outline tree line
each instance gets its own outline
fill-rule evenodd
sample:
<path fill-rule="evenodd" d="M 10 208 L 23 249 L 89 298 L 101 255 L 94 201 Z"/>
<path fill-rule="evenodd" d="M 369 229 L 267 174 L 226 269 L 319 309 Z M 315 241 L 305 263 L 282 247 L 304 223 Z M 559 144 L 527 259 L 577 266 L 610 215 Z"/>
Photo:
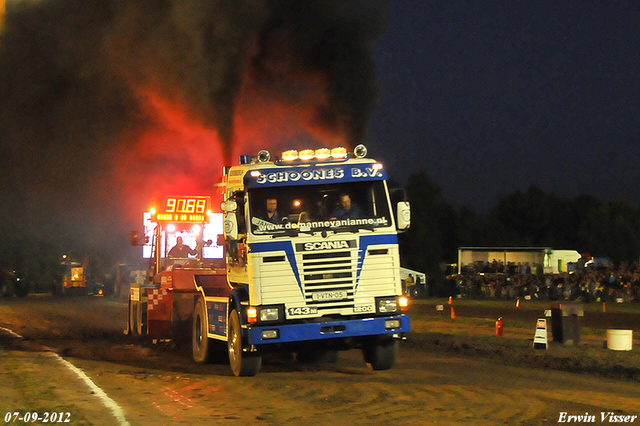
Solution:
<path fill-rule="evenodd" d="M 535 186 L 499 198 L 496 204 L 488 213 L 481 215 L 467 207 L 455 207 L 444 199 L 440 188 L 430 180 L 425 172 L 410 175 L 406 187 L 408 199 L 411 203 L 412 221 L 410 230 L 400 236 L 400 252 L 403 266 L 436 275 L 445 263 L 456 263 L 458 247 L 480 246 L 495 247 L 550 247 L 556 249 L 574 249 L 581 253 L 588 253 L 596 257 L 607 257 L 615 264 L 638 261 L 640 256 L 640 208 L 625 200 L 602 202 L 589 195 L 581 195 L 570 199 L 547 193 Z"/>

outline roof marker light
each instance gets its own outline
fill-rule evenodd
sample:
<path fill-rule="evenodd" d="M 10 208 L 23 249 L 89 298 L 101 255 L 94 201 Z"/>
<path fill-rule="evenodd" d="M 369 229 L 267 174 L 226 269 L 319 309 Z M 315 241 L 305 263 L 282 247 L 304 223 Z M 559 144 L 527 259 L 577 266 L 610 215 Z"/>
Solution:
<path fill-rule="evenodd" d="M 347 157 L 347 152 L 345 148 L 343 147 L 336 147 L 331 150 L 331 157 L 334 159 L 343 159 Z"/>
<path fill-rule="evenodd" d="M 331 153 L 331 151 L 327 148 L 321 148 L 316 150 L 314 154 L 316 159 L 322 161 L 326 160 L 330 157 Z"/>
<path fill-rule="evenodd" d="M 381 170 L 383 167 L 384 166 L 380 163 L 374 163 L 372 166 L 373 169 L 376 170 Z"/>
<path fill-rule="evenodd" d="M 284 151 L 282 154 L 282 160 L 285 161 L 296 161 L 294 160 L 298 159 L 298 152 L 295 150 L 287 150 L 289 151 Z"/>
<path fill-rule="evenodd" d="M 315 152 L 311 149 L 306 149 L 299 152 L 299 158 L 304 161 L 312 160 L 314 157 Z"/>
<path fill-rule="evenodd" d="M 364 158 L 367 154 L 367 148 L 362 144 L 360 144 L 356 146 L 354 150 L 354 154 L 356 157 L 357 158 Z"/>
<path fill-rule="evenodd" d="M 261 174 L 262 173 L 258 170 L 253 170 L 250 172 L 250 176 L 256 178 L 260 176 Z"/>

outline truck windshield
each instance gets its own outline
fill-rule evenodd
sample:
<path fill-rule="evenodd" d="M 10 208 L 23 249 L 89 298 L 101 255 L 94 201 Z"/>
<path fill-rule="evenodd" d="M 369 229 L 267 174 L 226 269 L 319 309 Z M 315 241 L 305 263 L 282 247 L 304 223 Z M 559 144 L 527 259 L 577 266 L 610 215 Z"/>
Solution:
<path fill-rule="evenodd" d="M 361 229 L 373 229 L 392 225 L 386 188 L 383 181 L 366 181 L 364 182 L 324 185 L 287 186 L 251 189 L 248 194 L 249 200 L 251 232 L 257 235 L 270 234 L 274 235 L 283 234 L 311 233 L 324 230 L 339 232 L 356 232 Z"/>

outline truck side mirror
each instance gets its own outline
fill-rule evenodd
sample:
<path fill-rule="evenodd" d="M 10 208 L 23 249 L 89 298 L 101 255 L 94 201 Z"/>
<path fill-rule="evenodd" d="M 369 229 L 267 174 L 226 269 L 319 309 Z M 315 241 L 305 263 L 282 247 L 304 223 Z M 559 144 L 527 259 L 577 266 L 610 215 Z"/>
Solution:
<path fill-rule="evenodd" d="M 397 204 L 397 229 L 400 231 L 406 231 L 410 226 L 411 220 L 411 216 L 410 205 L 408 201 L 399 201 Z"/>
<path fill-rule="evenodd" d="M 218 234 L 217 236 L 216 245 L 219 246 L 224 246 L 225 242 L 225 236 L 222 234 Z"/>
<path fill-rule="evenodd" d="M 139 235 L 138 231 L 132 231 L 131 234 L 131 244 L 132 246 L 136 246 L 139 245 Z"/>
<path fill-rule="evenodd" d="M 236 211 L 237 209 L 237 203 L 234 199 L 229 199 L 221 204 L 221 210 L 226 213 L 231 213 Z"/>
<path fill-rule="evenodd" d="M 238 240 L 238 221 L 236 213 L 238 206 L 237 201 L 232 198 L 230 198 L 225 201 L 221 203 L 221 209 L 224 213 L 224 219 L 223 223 L 224 227 L 224 237 L 233 240 Z"/>
<path fill-rule="evenodd" d="M 232 240 L 238 240 L 238 224 L 237 218 L 235 212 L 226 212 L 224 216 L 224 236 Z"/>

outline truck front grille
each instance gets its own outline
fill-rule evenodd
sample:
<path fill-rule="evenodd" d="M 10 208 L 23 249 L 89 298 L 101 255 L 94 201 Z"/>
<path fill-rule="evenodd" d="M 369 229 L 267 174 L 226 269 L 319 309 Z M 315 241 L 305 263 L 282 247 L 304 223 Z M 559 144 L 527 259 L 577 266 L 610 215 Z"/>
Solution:
<path fill-rule="evenodd" d="M 305 299 L 307 305 L 314 306 L 321 310 L 333 310 L 343 308 L 350 308 L 354 306 L 355 291 L 357 271 L 357 250 L 303 254 L 300 272 Z"/>

